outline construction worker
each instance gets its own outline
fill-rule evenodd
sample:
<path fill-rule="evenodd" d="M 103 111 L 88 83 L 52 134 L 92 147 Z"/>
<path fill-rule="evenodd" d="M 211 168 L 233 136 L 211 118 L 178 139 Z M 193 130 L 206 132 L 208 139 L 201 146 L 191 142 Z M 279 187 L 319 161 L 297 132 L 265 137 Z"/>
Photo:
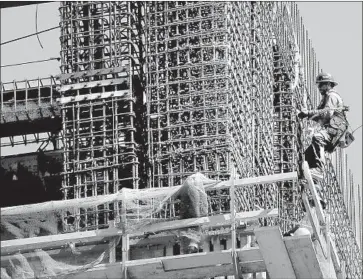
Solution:
<path fill-rule="evenodd" d="M 321 129 L 314 133 L 311 145 L 305 150 L 305 159 L 309 165 L 312 176 L 320 180 L 323 178 L 323 171 L 325 163 L 325 152 L 333 152 L 337 146 L 346 147 L 340 144 L 341 139 L 347 131 L 348 125 L 345 114 L 346 109 L 343 104 L 343 101 L 339 94 L 333 88 L 338 84 L 329 73 L 320 73 L 316 78 L 316 82 L 319 91 L 322 96 L 322 100 L 316 110 L 303 110 L 296 115 L 301 119 L 307 118 L 316 121 L 321 125 Z M 323 208 L 325 208 L 325 201 L 320 198 Z M 317 190 L 320 195 L 320 188 L 317 184 Z"/>

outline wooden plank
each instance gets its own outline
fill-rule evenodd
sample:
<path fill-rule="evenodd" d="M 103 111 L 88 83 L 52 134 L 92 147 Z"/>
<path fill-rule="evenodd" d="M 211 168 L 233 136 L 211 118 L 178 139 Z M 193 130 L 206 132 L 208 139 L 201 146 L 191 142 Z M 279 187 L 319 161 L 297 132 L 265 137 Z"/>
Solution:
<path fill-rule="evenodd" d="M 175 270 L 167 272 L 164 272 L 162 263 L 160 261 L 156 263 L 152 263 L 141 267 L 137 266 L 129 267 L 129 278 L 136 279 L 142 279 L 146 278 L 151 279 L 168 279 L 175 278 L 192 279 L 209 278 L 210 275 L 213 279 L 219 276 L 225 276 L 229 274 L 233 273 L 232 265 L 223 265 L 213 266 L 198 268 L 192 268 L 184 270 Z"/>
<path fill-rule="evenodd" d="M 99 195 L 98 196 L 90 197 L 79 199 L 62 200 L 52 201 L 40 203 L 26 205 L 16 206 L 1 208 L 1 217 L 12 216 L 16 215 L 29 214 L 33 213 L 51 211 L 60 210 L 73 207 L 75 208 L 82 207 L 86 207 L 85 204 L 88 203 L 92 203 L 96 204 L 100 199 Z M 119 200 L 121 200 L 122 193 L 120 193 L 102 196 L 101 198 L 105 203 L 112 202 Z"/>
<path fill-rule="evenodd" d="M 255 229 L 255 235 L 262 255 L 265 261 L 266 267 L 270 278 L 273 279 L 283 279 L 281 278 L 295 279 L 296 277 L 290 260 L 285 246 L 282 237 L 281 232 L 279 227 L 263 227 L 261 228 Z"/>
<path fill-rule="evenodd" d="M 335 245 L 333 241 L 329 241 L 330 245 L 331 256 L 335 271 L 338 279 L 342 279 L 346 278 L 344 267 L 342 266 L 340 261 L 338 257 L 338 253 Z"/>
<path fill-rule="evenodd" d="M 233 268 L 230 251 L 226 250 L 218 252 L 182 255 L 159 258 L 146 259 L 126 262 L 126 266 L 128 271 L 128 277 L 135 279 L 139 278 L 141 279 L 148 278 L 153 279 L 188 278 L 208 278 L 212 277 L 233 275 Z M 261 254 L 258 248 L 251 248 L 249 249 L 237 249 L 236 251 L 240 259 L 245 259 L 239 263 L 245 271 L 250 273 L 255 272 L 263 272 L 267 270 Z M 115 264 L 107 264 L 99 265 L 94 268 L 69 278 L 78 279 L 84 279 L 89 278 L 93 279 L 100 278 L 121 278 L 121 263 Z"/>
<path fill-rule="evenodd" d="M 75 243 L 80 242 L 84 243 L 91 242 L 104 241 L 104 238 L 118 236 L 122 236 L 122 229 L 112 228 L 107 229 L 90 231 L 47 236 L 29 238 L 12 240 L 5 241 L 1 241 L 1 255 L 5 255 L 11 253 L 24 250 L 47 249 L 60 247 L 69 242 L 73 242 Z M 142 235 L 146 232 L 169 230 L 173 230 L 183 228 L 190 226 L 195 226 L 202 225 L 208 228 L 222 226 L 230 226 L 230 214 L 225 214 L 223 215 L 219 215 L 207 217 L 186 219 L 159 223 L 147 226 L 136 234 L 129 236 L 134 237 Z M 260 210 L 248 212 L 241 212 L 236 214 L 236 220 L 243 223 L 263 217 L 268 217 L 277 216 L 277 209 L 270 209 L 268 210 Z"/>
<path fill-rule="evenodd" d="M 5 241 L 1 241 L 1 255 L 5 255 L 19 251 L 27 251 L 36 249 L 59 248 L 66 244 L 70 242 L 77 243 L 99 242 L 106 241 L 108 237 L 113 237 L 122 234 L 122 230 L 114 229 L 97 230 L 91 231 L 70 233 L 66 234 L 46 236 L 28 238 L 12 240 Z"/>
<path fill-rule="evenodd" d="M 306 214 L 307 214 L 314 233 L 313 237 L 316 239 L 321 247 L 323 253 L 326 258 L 327 256 L 327 246 L 326 241 L 323 235 L 320 227 L 319 222 L 315 213 L 315 209 L 311 208 L 306 193 L 302 193 L 302 199 L 306 210 Z"/>
<path fill-rule="evenodd" d="M 165 271 L 184 269 L 200 267 L 205 267 L 217 265 L 232 264 L 232 260 L 231 253 L 227 253 L 223 251 L 218 252 L 214 252 L 210 253 L 205 252 L 196 254 L 192 257 L 188 256 L 191 254 L 180 256 L 176 262 L 174 258 L 168 259 L 159 259 L 162 261 L 163 265 Z"/>
<path fill-rule="evenodd" d="M 84 265 L 85 262 L 91 262 L 98 258 L 103 252 L 108 251 L 109 243 L 101 243 L 99 244 L 89 244 L 78 246 L 77 245 L 76 250 L 81 254 L 74 256 L 69 247 L 68 247 L 51 250 L 47 250 L 46 253 L 54 259 L 54 260 L 71 264 L 76 265 Z M 13 260 L 17 257 L 13 257 L 18 253 L 2 256 L 1 257 L 1 265 L 5 266 L 9 264 L 9 260 Z M 21 255 L 25 257 L 28 261 L 35 257 L 34 250 L 27 252 L 22 252 Z M 69 262 L 70 258 L 72 258 L 72 262 Z"/>
<path fill-rule="evenodd" d="M 130 242 L 130 246 L 145 247 L 153 245 L 167 245 L 167 246 L 175 244 L 178 240 L 177 236 L 174 234 L 170 234 L 162 233 L 157 235 L 141 236 L 137 238 L 130 239 L 129 244 Z"/>
<path fill-rule="evenodd" d="M 314 244 L 315 252 L 321 268 L 323 275 L 324 278 L 335 279 L 337 278 L 333 264 L 333 263 L 330 257 L 327 258 L 323 253 L 321 247 L 318 243 L 315 242 Z"/>
<path fill-rule="evenodd" d="M 244 246 L 244 248 L 238 249 L 237 255 L 239 260 L 239 264 L 241 268 L 241 273 L 243 274 L 243 278 L 252 278 L 253 274 L 260 273 L 258 272 L 266 273 L 266 265 L 264 261 L 262 260 L 261 262 L 262 256 L 262 255 L 258 247 L 252 247 L 251 249 L 250 242 L 251 237 L 249 236 L 248 235 L 247 245 Z M 242 251 L 247 250 L 251 252 L 253 251 L 255 252 L 254 254 L 250 253 L 251 254 L 247 255 Z"/>
<path fill-rule="evenodd" d="M 242 274 L 241 269 L 238 263 L 239 261 L 237 253 L 235 251 L 237 247 L 236 240 L 237 242 L 236 229 L 236 221 L 235 194 L 235 184 L 234 186 L 235 178 L 235 169 L 232 165 L 232 172 L 230 178 L 231 185 L 230 192 L 230 197 L 231 219 L 231 239 L 227 239 L 227 247 L 231 247 L 232 261 L 234 272 L 234 278 L 237 279 L 242 279 Z"/>
<path fill-rule="evenodd" d="M 177 238 L 175 234 L 168 232 L 154 232 L 151 234 L 142 234 L 143 232 L 139 234 L 130 236 L 135 238 L 130 240 L 130 246 L 143 246 L 154 245 L 158 244 L 163 245 L 176 244 Z M 253 211 L 239 214 L 238 216 L 246 217 L 239 221 L 240 225 L 241 224 L 247 225 L 246 229 L 245 226 L 237 227 L 237 232 L 241 235 L 252 235 L 254 228 L 259 227 L 259 225 L 255 225 L 257 219 L 252 216 L 265 216 L 263 210 L 261 211 Z M 203 225 L 203 229 L 207 229 L 204 231 L 204 235 L 207 236 L 215 235 L 215 232 L 221 236 L 227 236 L 230 234 L 230 230 L 226 230 L 217 228 L 217 231 L 208 231 L 208 229 L 213 228 L 213 224 L 209 224 Z M 275 209 L 271 211 L 267 211 L 267 216 L 277 216 L 277 210 Z M 218 218 L 222 220 L 229 219 L 224 217 L 223 218 L 224 214 L 219 216 L 212 216 L 212 218 Z M 229 228 L 229 223 L 230 222 L 226 221 L 225 228 Z M 160 228 L 164 222 L 162 223 L 158 223 L 159 227 L 156 228 L 160 230 Z"/>
<path fill-rule="evenodd" d="M 119 191 L 118 193 L 106 195 L 77 199 L 53 201 L 41 203 L 1 208 L 1 217 L 16 215 L 27 214 L 39 212 L 51 211 L 64 209 L 72 207 L 76 208 L 87 207 L 87 203 L 91 204 L 100 203 L 109 203 L 123 200 L 124 195 L 123 191 Z M 292 172 L 290 173 L 285 173 L 265 176 L 241 179 L 235 180 L 235 187 L 244 187 L 250 185 L 267 183 L 271 183 L 288 180 L 297 180 L 297 172 Z M 136 200 L 138 196 L 143 197 L 146 195 L 153 196 L 172 194 L 170 192 L 175 192 L 182 186 L 175 186 L 171 188 L 166 187 L 151 189 L 143 189 L 139 190 L 125 189 L 125 191 L 130 191 Z M 205 185 L 205 190 L 213 190 L 230 188 L 231 184 L 230 181 L 224 181 L 220 182 L 216 181 L 215 183 L 209 183 Z"/>
<path fill-rule="evenodd" d="M 313 198 L 320 226 L 321 225 L 325 225 L 325 218 L 322 207 L 319 200 L 318 199 L 318 194 L 313 181 L 310 171 L 308 163 L 305 160 L 302 167 L 305 179 L 307 180 L 308 186 Z"/>
<path fill-rule="evenodd" d="M 168 233 L 159 233 L 161 234 L 152 235 L 148 235 L 136 237 L 132 238 L 130 235 L 130 246 L 137 247 L 145 247 L 155 245 L 167 245 L 165 246 L 171 245 L 171 246 L 175 244 L 178 240 L 178 238 L 176 234 Z"/>
<path fill-rule="evenodd" d="M 222 215 L 218 215 L 206 217 L 185 219 L 159 223 L 150 224 L 143 227 L 143 232 L 157 232 L 169 230 L 173 230 L 190 227 L 199 226 L 203 225 L 209 228 L 213 227 L 226 226 L 230 226 L 231 214 L 224 214 Z M 241 223 L 260 218 L 265 217 L 270 217 L 277 216 L 278 212 L 278 209 L 265 209 L 247 212 L 241 212 L 237 213 L 235 218 L 237 222 Z"/>
<path fill-rule="evenodd" d="M 262 261 L 248 261 L 241 263 L 240 261 L 239 265 L 241 266 L 241 273 L 247 275 L 249 275 L 248 276 L 244 276 L 242 275 L 243 278 L 248 278 L 253 274 L 261 274 L 266 272 L 266 264 Z"/>
<path fill-rule="evenodd" d="M 331 276 L 331 270 L 330 270 L 333 265 L 335 274 L 338 279 L 345 278 L 345 273 L 341 266 L 334 243 L 331 241 L 326 239 L 322 230 L 319 224 L 318 218 L 316 214 L 316 208 L 312 208 L 310 207 L 306 193 L 302 193 L 302 197 L 310 223 L 312 227 L 314 234 L 315 239 L 317 240 L 317 244 L 315 244 L 315 249 L 317 257 L 318 255 L 318 260 L 321 265 L 322 271 L 324 276 Z M 329 252 L 331 259 L 327 256 Z M 330 249 L 328 249 L 328 244 L 329 246 Z"/>
<path fill-rule="evenodd" d="M 129 259 L 129 235 L 127 234 L 122 236 L 122 278 L 127 279 L 128 277 L 128 272 L 126 263 Z"/>
<path fill-rule="evenodd" d="M 176 186 L 171 188 L 167 187 L 150 189 L 139 189 L 141 190 L 123 188 L 118 192 L 113 194 L 83 198 L 66 200 L 60 200 L 26 205 L 14 206 L 9 207 L 1 208 L 1 217 L 34 213 L 38 212 L 42 212 L 60 210 L 70 208 L 79 208 L 92 207 L 96 204 L 111 203 L 118 201 L 122 201 L 127 193 L 131 192 L 132 195 L 134 195 L 136 200 L 138 196 L 142 197 L 146 195 L 150 197 L 166 195 L 171 194 L 171 192 L 176 191 L 180 188 L 180 186 Z"/>
<path fill-rule="evenodd" d="M 288 181 L 297 180 L 297 172 L 291 172 L 287 173 L 283 173 L 271 175 L 255 177 L 246 178 L 242 179 L 236 179 L 234 182 L 234 187 L 244 187 L 252 185 L 261 184 L 266 184 L 279 182 L 284 181 Z M 224 181 L 226 182 L 221 182 L 215 185 L 210 185 L 205 187 L 205 191 L 223 189 L 232 187 L 231 186 L 231 181 Z"/>
<path fill-rule="evenodd" d="M 297 279 L 301 279 L 305 278 L 324 279 L 323 274 L 319 263 L 316 254 L 310 235 L 304 235 L 300 236 L 296 236 L 286 237 L 283 239 Z"/>
<path fill-rule="evenodd" d="M 121 275 L 121 264 L 122 263 L 118 262 L 116 263 L 106 264 L 102 264 L 98 265 L 93 268 L 83 272 L 70 276 L 67 277 L 67 279 L 94 279 L 107 278 L 111 279 L 122 278 Z"/>

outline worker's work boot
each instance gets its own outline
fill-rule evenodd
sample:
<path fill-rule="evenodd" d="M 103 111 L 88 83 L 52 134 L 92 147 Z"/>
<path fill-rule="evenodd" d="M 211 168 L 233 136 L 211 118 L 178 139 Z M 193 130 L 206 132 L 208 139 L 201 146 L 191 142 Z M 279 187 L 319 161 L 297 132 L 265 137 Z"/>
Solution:
<path fill-rule="evenodd" d="M 318 200 L 320 200 L 320 204 L 321 204 L 323 210 L 327 209 L 326 208 L 326 204 L 327 204 L 326 200 L 320 197 L 318 197 Z M 312 197 L 309 197 L 308 200 L 311 207 L 315 207 L 315 203 Z M 302 203 L 302 209 L 305 213 L 306 211 L 306 209 L 304 203 Z"/>
<path fill-rule="evenodd" d="M 321 187 L 319 183 L 314 179 L 314 185 L 317 192 L 317 199 L 319 200 L 323 210 L 327 209 L 326 208 L 326 201 L 323 197 L 321 193 Z M 312 196 L 310 196 L 309 199 L 309 204 L 313 207 L 315 207 L 315 204 Z"/>
<path fill-rule="evenodd" d="M 315 179 L 313 179 L 315 190 L 316 188 L 317 194 L 317 199 L 319 200 L 323 210 L 325 210 L 327 202 L 326 201 L 323 197 L 321 193 L 322 190 L 320 185 L 318 181 Z M 311 207 L 315 207 L 315 205 L 314 200 L 312 196 L 309 196 L 308 199 L 309 203 Z M 305 213 L 306 211 L 306 209 L 304 204 L 302 204 L 302 208 Z M 307 185 L 304 185 L 304 187 L 307 187 Z"/>

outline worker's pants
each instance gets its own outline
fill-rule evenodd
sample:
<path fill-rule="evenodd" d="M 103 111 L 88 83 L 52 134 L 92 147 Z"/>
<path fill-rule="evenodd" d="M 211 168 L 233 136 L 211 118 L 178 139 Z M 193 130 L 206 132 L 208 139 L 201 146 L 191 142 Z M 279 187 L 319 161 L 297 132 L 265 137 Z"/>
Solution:
<path fill-rule="evenodd" d="M 307 162 L 309 166 L 309 168 L 315 168 L 320 171 L 322 172 L 324 168 L 325 162 L 325 147 L 329 144 L 331 144 L 333 137 L 332 135 L 328 133 L 326 129 L 321 129 L 321 130 L 315 133 L 312 138 L 312 142 L 305 152 L 305 159 Z"/>

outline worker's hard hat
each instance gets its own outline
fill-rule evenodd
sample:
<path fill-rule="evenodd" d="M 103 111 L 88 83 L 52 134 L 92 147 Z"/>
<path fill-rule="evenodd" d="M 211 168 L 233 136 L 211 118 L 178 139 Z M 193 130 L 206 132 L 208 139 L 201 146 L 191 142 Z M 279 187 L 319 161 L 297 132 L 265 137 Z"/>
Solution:
<path fill-rule="evenodd" d="M 188 251 L 191 252 L 195 252 L 199 250 L 199 246 L 198 243 L 197 243 L 193 241 L 188 245 Z"/>
<path fill-rule="evenodd" d="M 339 85 L 338 84 L 334 79 L 332 75 L 328 73 L 319 73 L 317 77 L 316 78 L 316 84 L 318 84 L 324 82 L 329 82 L 333 84 L 333 86 Z"/>

